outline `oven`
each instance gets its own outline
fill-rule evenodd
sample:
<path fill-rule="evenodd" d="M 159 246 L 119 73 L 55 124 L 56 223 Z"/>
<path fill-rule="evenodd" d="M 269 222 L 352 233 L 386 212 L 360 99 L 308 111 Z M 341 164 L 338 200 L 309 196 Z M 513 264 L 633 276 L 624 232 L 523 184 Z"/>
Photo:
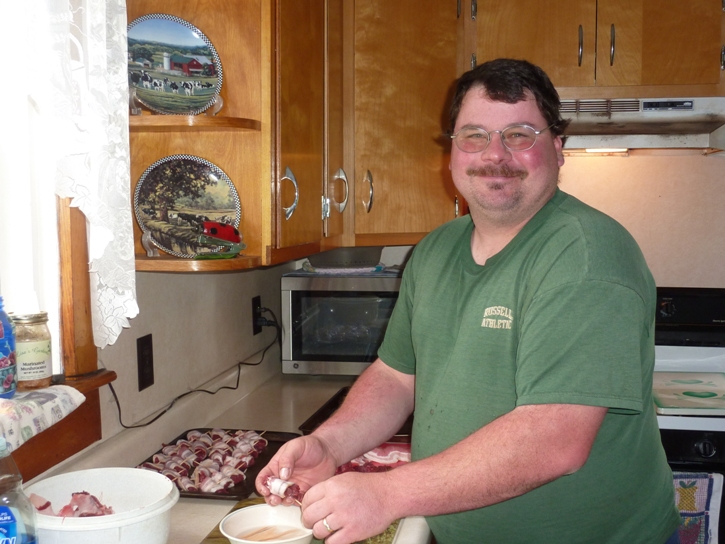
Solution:
<path fill-rule="evenodd" d="M 653 382 L 653 394 L 662 441 L 670 466 L 675 476 L 676 497 L 685 525 L 681 530 L 690 529 L 692 535 L 709 533 L 708 543 L 725 542 L 720 521 L 725 522 L 723 514 L 722 484 L 725 473 L 725 289 L 699 288 L 675 288 L 659 287 L 658 292 L 655 340 L 656 355 Z"/>

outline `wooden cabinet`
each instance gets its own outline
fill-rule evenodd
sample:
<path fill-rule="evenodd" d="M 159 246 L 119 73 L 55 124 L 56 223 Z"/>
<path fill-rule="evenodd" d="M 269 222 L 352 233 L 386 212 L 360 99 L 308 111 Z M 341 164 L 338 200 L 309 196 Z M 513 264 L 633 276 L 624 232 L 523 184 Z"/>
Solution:
<path fill-rule="evenodd" d="M 426 0 L 362 0 L 354 3 L 354 113 L 355 245 L 415 244 L 422 236 L 456 215 L 456 196 L 449 170 L 450 139 L 445 138 L 450 93 L 456 76 L 457 40 L 456 1 Z"/>
<path fill-rule="evenodd" d="M 523 0 L 510 0 L 506 2 L 491 0 L 478 0 L 478 12 L 474 28 L 477 43 L 476 58 L 478 64 L 500 57 L 525 59 L 542 67 L 556 85 L 578 86 L 595 84 L 596 7 L 597 0 L 541 0 L 534 2 Z"/>
<path fill-rule="evenodd" d="M 127 0 L 128 22 L 149 13 L 162 13 L 179 17 L 198 27 L 214 45 L 223 67 L 221 97 L 225 105 L 216 116 L 202 114 L 194 116 L 158 115 L 147 111 L 130 119 L 132 192 L 143 171 L 156 161 L 168 155 L 187 154 L 199 156 L 219 166 L 231 179 L 239 195 L 242 213 L 239 229 L 247 246 L 242 255 L 233 259 L 202 261 L 165 256 L 148 258 L 140 242 L 142 232 L 136 224 L 137 269 L 151 271 L 212 271 L 241 269 L 273 264 L 319 252 L 323 235 L 322 207 L 326 162 L 326 96 L 328 79 L 326 19 L 327 4 L 343 0 L 245 0 L 241 2 L 221 2 L 209 0 Z M 335 136 L 335 145 L 340 146 L 341 132 Z M 333 79 L 342 77 L 339 65 Z"/>
<path fill-rule="evenodd" d="M 557 87 L 679 86 L 718 86 L 721 76 L 720 64 L 722 13 L 722 3 L 717 0 L 568 0 L 511 1 L 478 0 L 478 14 L 476 23 L 478 64 L 497 57 L 524 58 L 543 67 Z M 688 89 L 683 87 L 682 92 L 688 95 Z"/>
<path fill-rule="evenodd" d="M 346 8 L 344 0 L 327 0 L 326 48 L 325 151 L 324 207 L 323 242 L 325 249 L 341 245 L 345 242 L 345 218 L 351 216 L 352 206 L 348 207 L 348 203 L 352 201 L 350 181 L 347 174 L 345 147 L 346 141 L 345 134 L 346 120 L 344 115 L 346 98 L 352 78 L 345 78 L 350 68 L 345 66 L 345 50 L 347 46 L 344 35 L 349 31 L 345 15 Z"/>
<path fill-rule="evenodd" d="M 277 234 L 276 247 L 283 248 L 321 241 L 322 234 L 321 197 L 323 190 L 325 55 L 325 0 L 277 0 L 276 53 L 277 117 L 275 139 L 277 144 L 276 171 L 277 201 L 275 206 Z"/>
<path fill-rule="evenodd" d="M 234 259 L 199 261 L 168 256 L 148 257 L 140 242 L 142 230 L 135 224 L 136 269 L 142 271 L 168 271 L 172 272 L 243 269 L 262 265 L 263 217 L 271 212 L 263 209 L 262 203 L 269 192 L 269 160 L 261 160 L 265 149 L 262 92 L 263 32 L 261 26 L 264 5 L 261 0 L 221 3 L 209 0 L 127 0 L 127 16 L 129 22 L 149 13 L 169 14 L 186 20 L 201 30 L 215 47 L 223 68 L 221 95 L 225 104 L 217 116 L 199 115 L 193 116 L 152 114 L 147 111 L 130 119 L 131 176 L 132 192 L 144 171 L 156 161 L 170 155 L 187 154 L 198 156 L 213 163 L 223 170 L 233 182 L 239 196 L 241 207 L 240 230 L 247 247 L 242 256 Z M 266 174 L 267 188 L 263 183 Z"/>

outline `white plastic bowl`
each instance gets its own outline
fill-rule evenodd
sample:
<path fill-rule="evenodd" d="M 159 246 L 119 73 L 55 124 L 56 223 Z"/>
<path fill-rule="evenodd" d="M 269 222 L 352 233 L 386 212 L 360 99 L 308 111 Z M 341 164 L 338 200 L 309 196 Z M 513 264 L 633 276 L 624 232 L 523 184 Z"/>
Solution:
<path fill-rule="evenodd" d="M 298 528 L 304 535 L 267 541 L 276 544 L 309 544 L 313 537 L 313 531 L 304 527 L 301 520 L 301 509 L 297 506 L 287 506 L 283 505 L 273 506 L 266 504 L 260 504 L 239 509 L 227 515 L 220 523 L 220 532 L 233 544 L 252 544 L 253 541 L 243 539 L 238 537 L 258 528 L 268 526 L 289 526 Z"/>
<path fill-rule="evenodd" d="M 37 535 L 40 543 L 47 544 L 167 544 L 170 524 L 170 510 L 179 499 L 179 491 L 169 479 L 158 473 L 142 469 L 114 467 L 83 470 L 53 476 L 24 487 L 26 494 L 34 493 L 50 501 L 54 511 L 58 511 L 71 500 L 71 493 L 85 491 L 96 496 L 101 503 L 112 508 L 115 514 L 90 517 L 67 518 L 37 514 Z"/>

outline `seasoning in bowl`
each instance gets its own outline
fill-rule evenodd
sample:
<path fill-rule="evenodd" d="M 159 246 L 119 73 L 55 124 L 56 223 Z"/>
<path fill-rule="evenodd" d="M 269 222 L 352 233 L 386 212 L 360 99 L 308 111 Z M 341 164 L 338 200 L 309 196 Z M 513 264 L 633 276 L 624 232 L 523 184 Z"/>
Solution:
<path fill-rule="evenodd" d="M 284 505 L 272 506 L 265 503 L 241 508 L 229 514 L 220 522 L 219 527 L 221 534 L 233 544 L 246 544 L 254 542 L 271 542 L 279 544 L 309 544 L 313 538 L 312 530 L 305 527 L 302 522 L 301 515 L 301 509 L 297 506 L 288 506 Z"/>

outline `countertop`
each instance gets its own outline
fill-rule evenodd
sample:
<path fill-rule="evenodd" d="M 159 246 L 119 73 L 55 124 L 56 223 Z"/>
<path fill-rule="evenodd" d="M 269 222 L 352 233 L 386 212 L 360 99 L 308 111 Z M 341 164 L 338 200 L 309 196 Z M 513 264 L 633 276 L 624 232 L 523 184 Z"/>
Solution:
<path fill-rule="evenodd" d="M 208 427 L 254 429 L 265 429 L 283 432 L 299 432 L 298 427 L 338 391 L 353 382 L 353 378 L 335 377 L 316 378 L 280 375 L 271 379 L 242 399 L 223 414 L 209 422 Z M 179 544 L 199 544 L 215 528 L 218 523 L 235 505 L 235 501 L 181 498 L 171 512 L 171 532 L 168 543 Z M 414 517 L 402 521 L 396 537 L 396 544 L 426 544 L 430 542 L 430 532 L 424 518 Z"/>
<path fill-rule="evenodd" d="M 325 377 L 321 379 L 315 377 L 280 375 L 272 378 L 230 407 L 227 411 L 208 422 L 207 427 L 250 429 L 300 433 L 298 427 L 341 388 L 351 384 L 354 379 L 343 377 Z M 233 500 L 200 499 L 182 498 L 171 511 L 171 532 L 168 543 L 179 544 L 199 544 L 215 528 L 218 523 L 237 503 Z"/>

